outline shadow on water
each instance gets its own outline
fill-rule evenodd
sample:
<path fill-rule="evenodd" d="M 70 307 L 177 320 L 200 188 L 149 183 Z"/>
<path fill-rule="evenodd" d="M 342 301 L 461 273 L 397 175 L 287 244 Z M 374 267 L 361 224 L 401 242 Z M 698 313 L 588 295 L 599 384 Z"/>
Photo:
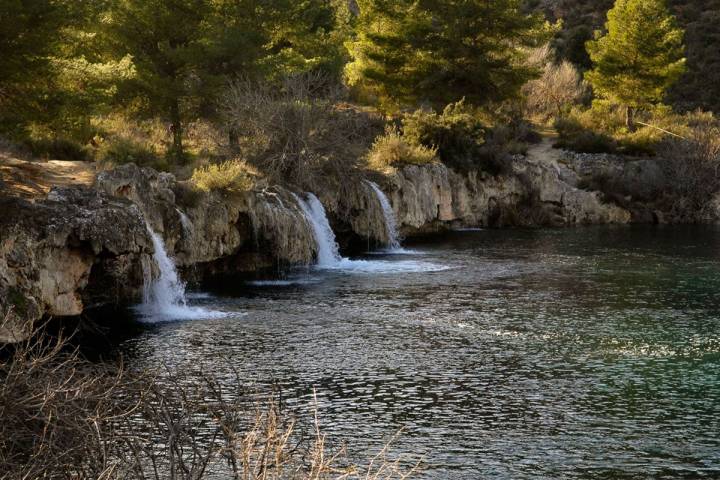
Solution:
<path fill-rule="evenodd" d="M 720 476 L 720 233 L 718 229 L 698 227 L 596 227 L 567 230 L 491 230 L 456 232 L 407 246 L 422 253 L 409 259 L 401 255 L 368 255 L 354 260 L 383 263 L 380 269 L 298 269 L 271 276 L 226 278 L 203 286 L 205 294 L 188 293 L 189 302 L 228 313 L 224 318 L 154 325 L 120 338 L 116 345 L 134 368 L 209 366 L 218 378 L 231 378 L 230 371 L 237 368 L 250 387 L 280 385 L 289 408 L 307 408 L 316 387 L 323 429 L 333 438 L 348 441 L 352 454 L 362 459 L 398 429 L 405 428 L 395 450 L 423 456 L 428 466 L 422 477 L 443 479 L 506 478 L 692 478 Z M 414 261 L 415 270 L 387 267 Z"/>

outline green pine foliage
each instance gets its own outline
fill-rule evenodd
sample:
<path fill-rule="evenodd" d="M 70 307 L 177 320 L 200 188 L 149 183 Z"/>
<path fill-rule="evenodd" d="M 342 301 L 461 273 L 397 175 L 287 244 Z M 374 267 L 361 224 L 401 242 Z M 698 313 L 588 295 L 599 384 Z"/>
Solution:
<path fill-rule="evenodd" d="M 347 80 L 366 96 L 376 99 L 388 109 L 428 103 L 437 109 L 466 97 L 468 104 L 480 104 L 490 101 L 504 100 L 517 94 L 521 86 L 539 73 L 523 63 L 527 48 L 547 39 L 551 30 L 540 15 L 522 13 L 519 0 L 500 0 L 489 2 L 485 0 L 448 0 L 444 1 L 430 0 L 363 0 L 358 2 L 360 11 L 357 22 L 355 39 L 348 44 L 353 61 L 347 67 Z"/>
<path fill-rule="evenodd" d="M 39 0 L 3 0 L 0 4 L 0 132 L 13 135 L 21 135 L 30 122 L 51 119 L 55 112 L 50 108 L 56 100 L 52 58 L 59 53 L 61 46 L 61 31 L 73 23 L 71 3 L 67 1 Z"/>
<path fill-rule="evenodd" d="M 605 34 L 596 33 L 596 39 L 586 44 L 594 68 L 585 75 L 592 86 L 596 95 L 627 107 L 631 113 L 632 109 L 643 109 L 662 102 L 668 89 L 678 80 L 685 70 L 683 30 L 678 27 L 674 18 L 668 10 L 663 0 L 617 0 L 614 7 L 609 11 Z"/>

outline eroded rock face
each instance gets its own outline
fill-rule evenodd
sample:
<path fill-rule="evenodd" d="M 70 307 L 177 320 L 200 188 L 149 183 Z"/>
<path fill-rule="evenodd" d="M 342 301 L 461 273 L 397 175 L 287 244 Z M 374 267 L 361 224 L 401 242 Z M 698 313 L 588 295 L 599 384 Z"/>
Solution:
<path fill-rule="evenodd" d="M 271 264 L 277 260 L 290 263 L 310 263 L 315 253 L 315 248 L 311 230 L 297 205 L 292 193 L 281 187 L 237 194 L 206 193 L 195 191 L 168 173 L 160 173 L 148 168 L 142 168 L 129 164 L 98 175 L 97 187 L 110 195 L 129 199 L 141 209 L 151 228 L 163 237 L 167 249 L 179 267 L 189 267 L 214 262 L 245 253 L 253 255 L 247 266 L 248 271 L 257 268 L 258 264 L 254 250 L 261 250 L 267 254 L 267 261 L 259 263 Z M 233 270 L 246 270 L 241 258 L 232 265 Z"/>
<path fill-rule="evenodd" d="M 147 263 L 152 253 L 152 245 L 140 211 L 129 201 L 112 198 L 88 187 L 65 187 L 52 190 L 46 200 L 34 202 L 15 197 L 0 198 L 0 210 L 4 213 L 0 220 L 0 316 L 9 315 L 11 321 L 5 329 L 0 330 L 0 342 L 23 336 L 29 324 L 47 315 L 56 316 L 71 316 L 81 314 L 87 305 L 86 289 L 92 275 L 96 285 L 105 284 L 104 295 L 108 298 L 128 298 L 137 295 L 143 283 L 143 262 Z"/>
<path fill-rule="evenodd" d="M 390 190 L 391 199 L 404 235 L 415 235 L 453 227 L 465 227 L 513 225 L 563 225 L 617 223 L 628 223 L 631 218 L 630 213 L 616 205 L 604 202 L 598 192 L 581 190 L 567 180 L 567 174 L 551 165 L 540 165 L 529 162 L 521 157 L 515 157 L 511 164 L 512 171 L 502 176 L 492 176 L 476 171 L 461 174 L 449 169 L 441 164 L 407 167 L 397 173 L 384 188 Z"/>
<path fill-rule="evenodd" d="M 34 203 L 18 198 L 0 198 L 0 210 L 8 213 L 0 218 L 0 315 L 12 311 L 12 324 L 0 333 L 0 342 L 22 337 L 26 323 L 47 316 L 77 316 L 90 306 L 139 298 L 147 273 L 157 274 L 148 227 L 162 236 L 167 250 L 181 270 L 206 273 L 254 271 L 281 263 L 310 264 L 317 252 L 313 231 L 298 204 L 298 194 L 278 186 L 258 191 L 235 194 L 197 192 L 171 175 L 130 164 L 99 174 L 95 187 L 69 187 L 52 190 L 46 199 Z M 519 225 L 563 225 L 629 222 L 631 214 L 616 205 L 604 202 L 601 193 L 579 189 L 580 168 L 534 162 L 517 156 L 504 176 L 491 176 L 478 171 L 459 173 L 440 164 L 407 167 L 390 177 L 374 178 L 390 199 L 402 235 L 411 236 L 456 227 Z M 349 182 L 338 192 L 316 192 L 327 209 L 338 237 L 364 245 L 387 243 L 388 237 L 381 203 L 368 182 L 363 180 Z"/>

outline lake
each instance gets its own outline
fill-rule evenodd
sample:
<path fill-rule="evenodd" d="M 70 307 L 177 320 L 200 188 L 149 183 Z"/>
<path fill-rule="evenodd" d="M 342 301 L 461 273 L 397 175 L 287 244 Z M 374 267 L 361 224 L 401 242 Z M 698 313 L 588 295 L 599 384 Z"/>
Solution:
<path fill-rule="evenodd" d="M 332 269 L 302 268 L 259 280 L 229 280 L 189 296 L 193 304 L 222 313 L 221 318 L 150 324 L 119 347 L 133 367 L 156 369 L 165 364 L 182 368 L 205 363 L 222 379 L 234 367 L 252 389 L 280 385 L 287 406 L 301 410 L 309 408 L 316 388 L 321 426 L 332 442 L 348 442 L 351 458 L 367 459 L 401 428 L 392 452 L 423 459 L 424 468 L 417 478 L 455 479 L 620 478 L 695 478 L 720 476 L 720 229 L 685 227 L 594 227 L 571 229 L 461 231 L 406 245 L 404 251 L 346 260 Z"/>

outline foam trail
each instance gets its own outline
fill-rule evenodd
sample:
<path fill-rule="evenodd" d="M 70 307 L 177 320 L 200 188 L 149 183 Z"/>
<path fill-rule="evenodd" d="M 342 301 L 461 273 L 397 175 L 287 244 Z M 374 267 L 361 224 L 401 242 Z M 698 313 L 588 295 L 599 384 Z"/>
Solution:
<path fill-rule="evenodd" d="M 200 307 L 192 307 L 188 305 L 185 292 L 185 285 L 179 278 L 174 262 L 168 255 L 162 238 L 148 226 L 148 230 L 154 246 L 154 259 L 160 271 L 159 277 L 153 280 L 146 274 L 144 290 L 144 303 L 138 308 L 146 321 L 154 322 L 206 318 L 217 318 L 225 315 L 221 312 L 213 312 Z"/>

